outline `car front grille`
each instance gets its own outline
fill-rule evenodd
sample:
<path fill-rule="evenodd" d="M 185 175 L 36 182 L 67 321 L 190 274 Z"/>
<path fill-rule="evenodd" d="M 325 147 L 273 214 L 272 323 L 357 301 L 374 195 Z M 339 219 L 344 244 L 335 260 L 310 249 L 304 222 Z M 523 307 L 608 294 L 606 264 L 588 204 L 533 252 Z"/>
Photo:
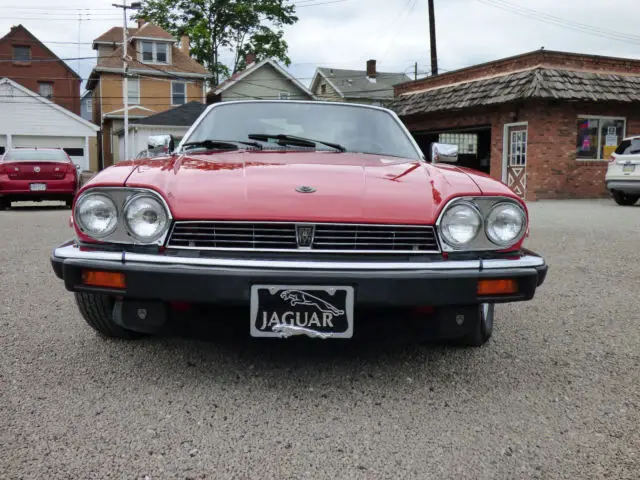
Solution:
<path fill-rule="evenodd" d="M 434 228 L 430 226 L 318 223 L 314 224 L 302 223 L 252 222 L 175 222 L 167 244 L 167 248 L 206 250 L 255 251 L 310 251 L 341 253 L 375 252 L 396 253 L 438 253 L 439 248 Z M 299 239 L 301 232 L 297 229 L 302 228 L 308 230 L 310 226 L 314 228 L 311 244 Z"/>

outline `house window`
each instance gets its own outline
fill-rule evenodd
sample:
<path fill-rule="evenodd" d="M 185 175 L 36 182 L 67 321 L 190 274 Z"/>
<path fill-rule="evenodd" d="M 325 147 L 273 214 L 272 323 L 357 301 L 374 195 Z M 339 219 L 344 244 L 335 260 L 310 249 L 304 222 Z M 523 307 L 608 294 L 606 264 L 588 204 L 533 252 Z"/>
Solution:
<path fill-rule="evenodd" d="M 172 105 L 181 105 L 186 103 L 186 83 L 182 82 L 172 82 L 171 89 Z"/>
<path fill-rule="evenodd" d="M 127 85 L 127 91 L 128 95 L 127 96 L 129 105 L 140 105 L 140 83 L 139 78 L 128 78 Z"/>
<path fill-rule="evenodd" d="M 459 154 L 469 154 L 473 155 L 477 154 L 477 143 L 478 139 L 477 134 L 469 133 L 441 133 L 437 142 L 446 144 L 457 145 Z"/>
<path fill-rule="evenodd" d="M 153 62 L 153 43 L 151 42 L 142 42 L 142 60 L 145 62 Z"/>
<path fill-rule="evenodd" d="M 320 87 L 321 94 L 326 94 L 327 89 L 326 88 L 326 84 L 322 84 Z"/>
<path fill-rule="evenodd" d="M 576 157 L 579 160 L 606 160 L 613 153 L 625 134 L 626 119 L 621 117 L 590 117 L 578 117 L 577 122 Z"/>
<path fill-rule="evenodd" d="M 157 43 L 156 46 L 156 62 L 159 63 L 167 63 L 167 44 L 163 43 Z"/>
<path fill-rule="evenodd" d="M 279 95 L 279 99 L 282 100 L 288 100 L 290 99 L 290 95 L 289 92 L 280 92 Z"/>
<path fill-rule="evenodd" d="M 51 82 L 38 82 L 39 88 L 39 94 L 44 97 L 48 99 L 52 99 L 53 97 L 53 83 Z"/>
<path fill-rule="evenodd" d="M 144 41 L 141 44 L 141 59 L 143 63 L 148 63 L 169 64 L 169 48 L 168 43 Z"/>
<path fill-rule="evenodd" d="M 90 97 L 88 97 L 85 104 L 87 113 L 91 114 L 92 112 L 92 98 Z"/>
<path fill-rule="evenodd" d="M 31 52 L 30 47 L 26 46 L 13 46 L 13 62 L 31 62 Z"/>

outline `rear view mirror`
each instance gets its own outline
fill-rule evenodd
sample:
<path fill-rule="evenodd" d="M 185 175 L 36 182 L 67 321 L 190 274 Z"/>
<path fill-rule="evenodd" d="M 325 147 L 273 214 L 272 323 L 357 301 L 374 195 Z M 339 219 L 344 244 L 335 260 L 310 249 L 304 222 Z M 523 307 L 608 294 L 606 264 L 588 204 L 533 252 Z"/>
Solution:
<path fill-rule="evenodd" d="M 438 143 L 431 144 L 432 152 L 431 158 L 433 163 L 445 162 L 446 163 L 456 163 L 458 160 L 458 154 L 459 150 L 457 145 Z"/>

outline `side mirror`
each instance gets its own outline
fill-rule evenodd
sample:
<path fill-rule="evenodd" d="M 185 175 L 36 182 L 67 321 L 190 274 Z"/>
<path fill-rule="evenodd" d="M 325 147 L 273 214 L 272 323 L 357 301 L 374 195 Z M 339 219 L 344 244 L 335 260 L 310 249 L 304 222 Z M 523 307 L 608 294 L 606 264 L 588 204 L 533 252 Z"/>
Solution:
<path fill-rule="evenodd" d="M 458 159 L 459 150 L 457 145 L 438 143 L 433 143 L 431 146 L 431 158 L 433 163 L 438 163 L 442 162 L 449 163 L 456 163 Z"/>
<path fill-rule="evenodd" d="M 173 135 L 169 135 L 169 137 L 168 154 L 172 154 L 174 152 L 176 145 L 176 141 L 174 136 Z"/>

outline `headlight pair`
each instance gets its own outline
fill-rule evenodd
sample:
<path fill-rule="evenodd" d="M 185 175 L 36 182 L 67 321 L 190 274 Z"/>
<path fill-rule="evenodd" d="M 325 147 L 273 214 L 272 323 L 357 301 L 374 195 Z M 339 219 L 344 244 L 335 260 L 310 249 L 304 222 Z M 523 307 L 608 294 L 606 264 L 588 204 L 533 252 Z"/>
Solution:
<path fill-rule="evenodd" d="M 464 199 L 456 200 L 448 205 L 441 216 L 438 223 L 440 235 L 446 250 L 493 250 L 507 248 L 518 242 L 526 232 L 527 220 L 525 212 L 515 201 L 503 198 L 478 197 L 473 199 Z"/>
<path fill-rule="evenodd" d="M 95 192 L 89 191 L 81 195 L 76 204 L 74 215 L 75 221 L 83 233 L 96 239 L 120 243 L 130 243 L 153 244 L 163 237 L 168 229 L 170 222 L 170 215 L 162 200 L 155 193 L 144 191 L 111 190 L 113 191 Z"/>

